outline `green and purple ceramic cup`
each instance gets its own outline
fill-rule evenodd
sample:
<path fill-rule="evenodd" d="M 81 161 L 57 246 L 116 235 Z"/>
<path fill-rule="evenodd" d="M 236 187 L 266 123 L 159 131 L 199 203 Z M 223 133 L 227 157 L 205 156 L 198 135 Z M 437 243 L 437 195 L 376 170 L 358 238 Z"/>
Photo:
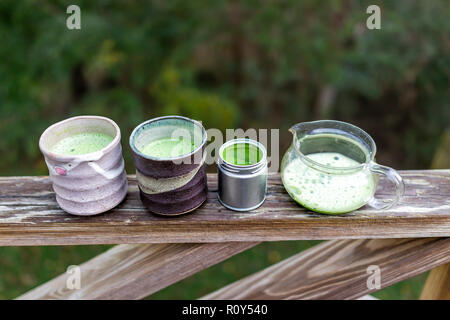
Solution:
<path fill-rule="evenodd" d="M 47 164 L 58 204 L 65 211 L 72 214 L 84 216 L 97 214 L 105 212 L 115 207 L 125 198 L 128 188 L 122 153 L 120 129 L 114 121 L 105 117 L 93 116 L 77 116 L 54 124 L 45 130 L 39 141 L 39 146 Z"/>
<path fill-rule="evenodd" d="M 205 149 L 207 138 L 206 130 L 200 122 L 182 116 L 166 116 L 149 120 L 137 126 L 130 136 L 130 146 L 133 153 L 141 199 L 146 208 L 153 213 L 161 215 L 181 215 L 192 211 L 199 207 L 207 198 L 207 183 L 205 157 Z"/>

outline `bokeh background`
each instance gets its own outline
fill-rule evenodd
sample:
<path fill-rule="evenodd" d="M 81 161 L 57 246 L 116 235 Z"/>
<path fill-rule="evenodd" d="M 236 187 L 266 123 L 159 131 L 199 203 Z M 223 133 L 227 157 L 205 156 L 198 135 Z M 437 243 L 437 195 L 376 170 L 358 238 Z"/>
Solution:
<path fill-rule="evenodd" d="M 399 169 L 448 168 L 450 155 L 450 105 L 450 3 L 446 0 L 415 1 L 299 0 L 272 1 L 268 0 L 211 1 L 161 0 L 95 1 L 1 0 L 0 8 L 0 175 L 47 175 L 47 169 L 38 148 L 39 135 L 51 124 L 74 115 L 89 114 L 102 115 L 113 119 L 121 126 L 128 173 L 134 172 L 127 139 L 133 128 L 142 121 L 161 115 L 178 114 L 201 120 L 206 128 L 279 128 L 281 156 L 292 141 L 287 129 L 297 122 L 328 118 L 346 121 L 362 127 L 374 137 L 378 147 L 377 161 Z M 65 271 L 68 265 L 80 263 L 106 250 L 108 246 L 0 248 L 0 298 L 12 298 Z M 293 241 L 263 244 L 168 288 L 149 298 L 195 298 L 307 248 L 317 242 Z M 425 274 L 373 294 L 380 298 L 405 299 L 418 298 Z M 81 9 L 81 30 L 67 30 L 66 25 L 66 7 L 77 3 Z M 381 30 L 368 30 L 366 9 L 371 3 L 381 6 Z"/>

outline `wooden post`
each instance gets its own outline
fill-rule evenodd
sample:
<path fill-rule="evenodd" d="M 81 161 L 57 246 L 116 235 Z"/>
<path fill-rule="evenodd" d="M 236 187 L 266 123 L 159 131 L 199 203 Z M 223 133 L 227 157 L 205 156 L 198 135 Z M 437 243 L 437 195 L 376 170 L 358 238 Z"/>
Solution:
<path fill-rule="evenodd" d="M 432 270 L 431 271 L 427 279 L 420 297 L 421 300 L 450 300 L 450 263 L 445 265 L 440 266 Z"/>
<path fill-rule="evenodd" d="M 432 300 L 441 299 L 450 300 L 450 263 L 431 270 L 423 289 L 420 298 L 422 300 Z M 441 169 L 450 167 L 450 129 L 447 129 L 442 136 L 441 142 L 434 155 L 431 167 L 433 169 Z"/>

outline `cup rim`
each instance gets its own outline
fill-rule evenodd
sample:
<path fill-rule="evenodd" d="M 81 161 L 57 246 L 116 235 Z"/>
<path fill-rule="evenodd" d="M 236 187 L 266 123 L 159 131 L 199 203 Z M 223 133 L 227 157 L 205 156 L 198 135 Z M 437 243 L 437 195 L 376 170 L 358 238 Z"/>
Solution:
<path fill-rule="evenodd" d="M 207 135 L 206 130 L 200 122 L 187 117 L 175 115 L 169 115 L 167 116 L 163 116 L 150 119 L 141 123 L 135 127 L 130 136 L 129 141 L 129 145 L 133 152 L 143 158 L 155 161 L 170 161 L 183 159 L 187 157 L 191 156 L 199 151 L 205 144 L 207 140 Z M 201 128 L 203 137 L 202 136 L 202 141 L 199 146 L 189 153 L 183 154 L 179 156 L 175 157 L 170 157 L 166 158 L 149 156 L 144 154 L 135 147 L 134 141 L 137 131 L 142 127 L 150 123 L 167 119 L 180 119 L 189 122 L 193 123 Z"/>
<path fill-rule="evenodd" d="M 304 125 L 333 124 L 338 124 L 349 127 L 363 135 L 367 138 L 369 142 L 372 149 L 365 153 L 367 154 L 366 161 L 359 164 L 355 166 L 347 167 L 340 167 L 325 165 L 311 159 L 300 150 L 294 142 L 294 148 L 299 155 L 302 160 L 316 167 L 323 169 L 324 171 L 329 170 L 334 170 L 346 173 L 347 172 L 360 170 L 374 161 L 374 158 L 377 150 L 376 145 L 373 139 L 367 132 L 360 128 L 352 124 L 346 122 L 335 120 L 314 120 L 316 121 L 303 122 L 299 124 L 300 126 Z M 328 126 L 324 126 L 324 128 L 331 128 Z M 294 135 L 294 140 L 296 137 Z M 364 146 L 362 146 L 365 150 Z"/>
<path fill-rule="evenodd" d="M 116 122 L 109 118 L 101 116 L 89 115 L 82 115 L 71 117 L 66 119 L 55 123 L 48 127 L 41 135 L 39 141 L 39 147 L 42 153 L 47 157 L 61 161 L 66 161 L 76 159 L 83 159 L 90 155 L 102 153 L 103 154 L 107 153 L 113 149 L 121 140 L 121 132 L 119 127 Z M 115 130 L 115 136 L 111 142 L 106 146 L 96 151 L 84 154 L 76 155 L 63 155 L 52 152 L 45 147 L 43 140 L 50 132 L 54 128 L 79 119 L 94 119 L 101 120 L 107 122 L 113 126 Z"/>

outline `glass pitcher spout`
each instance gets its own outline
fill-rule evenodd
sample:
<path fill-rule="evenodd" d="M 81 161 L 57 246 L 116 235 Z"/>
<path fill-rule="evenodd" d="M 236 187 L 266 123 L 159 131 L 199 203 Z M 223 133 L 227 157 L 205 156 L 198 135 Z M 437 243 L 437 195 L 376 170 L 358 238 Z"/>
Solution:
<path fill-rule="evenodd" d="M 310 122 L 301 122 L 294 125 L 289 129 L 289 132 L 291 132 L 293 136 L 293 140 L 292 141 L 294 146 L 298 148 L 299 146 L 300 140 L 307 135 L 313 133 L 317 126 L 317 121 L 312 121 Z"/>
<path fill-rule="evenodd" d="M 292 126 L 289 130 L 293 135 L 293 142 L 297 141 L 300 142 L 305 136 L 309 136 L 317 134 L 338 134 L 351 135 L 357 137 L 362 130 L 357 127 L 347 123 L 339 121 L 333 120 L 320 120 L 316 121 L 302 122 L 296 124 Z M 370 138 L 366 139 L 366 145 L 370 145 L 370 147 L 375 143 Z M 368 136 L 365 132 L 363 136 Z"/>
<path fill-rule="evenodd" d="M 289 129 L 289 133 L 290 132 L 292 133 L 294 138 L 296 137 L 298 132 L 301 131 L 302 127 L 302 123 L 298 123 L 294 125 Z"/>
<path fill-rule="evenodd" d="M 292 149 L 296 149 L 296 151 L 299 151 L 299 145 L 300 141 L 305 134 L 306 134 L 308 130 L 307 131 L 308 124 L 311 122 L 303 122 L 293 125 L 289 130 L 289 131 L 292 135 L 292 142 L 291 147 Z"/>
<path fill-rule="evenodd" d="M 298 123 L 294 125 L 289 129 L 289 132 L 293 135 L 292 139 L 293 145 L 296 145 L 296 143 L 294 142 L 298 141 L 303 135 L 305 126 L 304 124 L 306 123 Z"/>

